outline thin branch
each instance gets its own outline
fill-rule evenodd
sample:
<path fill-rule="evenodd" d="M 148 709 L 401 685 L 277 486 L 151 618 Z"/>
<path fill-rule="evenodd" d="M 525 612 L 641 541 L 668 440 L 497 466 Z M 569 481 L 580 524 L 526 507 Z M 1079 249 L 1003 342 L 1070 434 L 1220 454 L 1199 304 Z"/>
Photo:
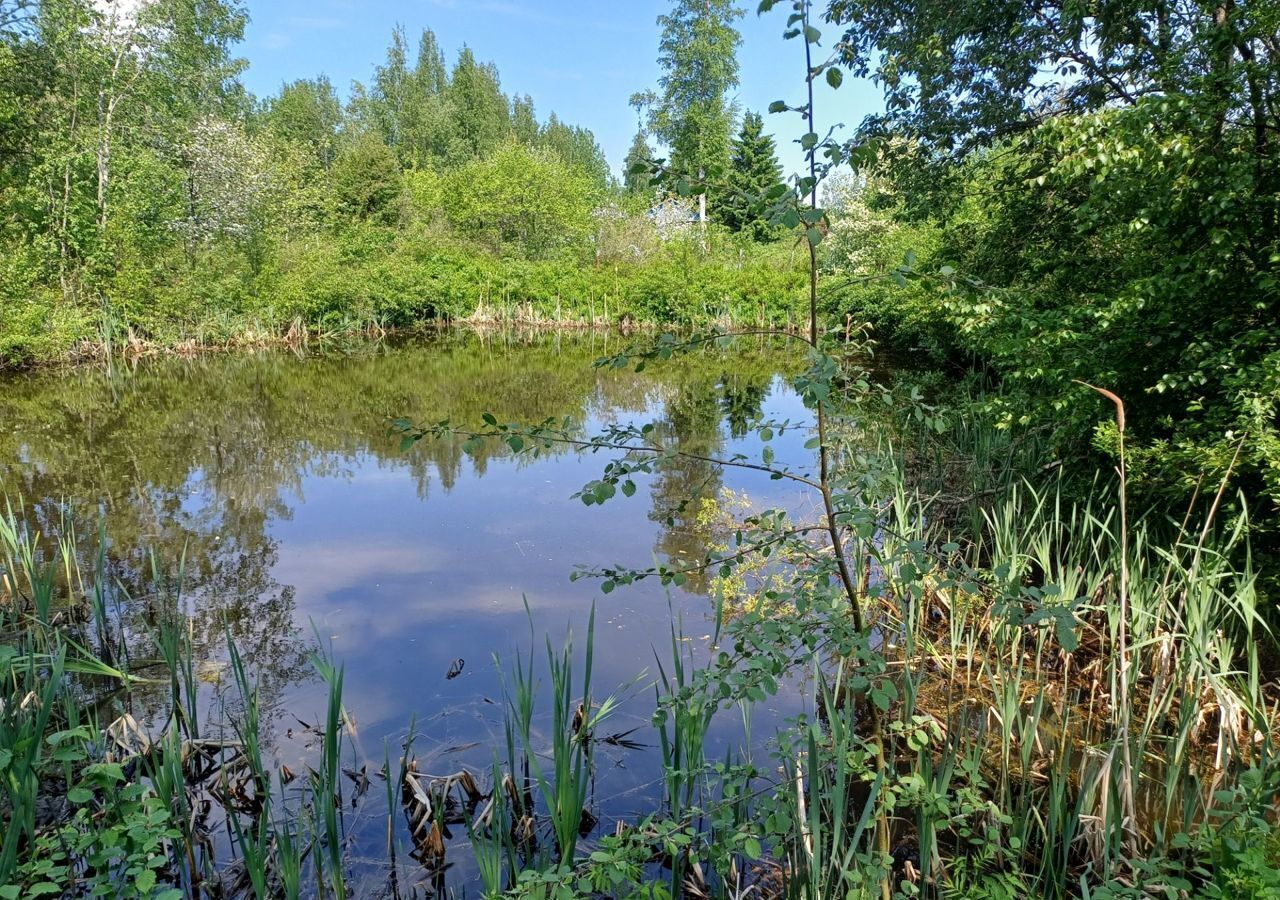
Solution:
<path fill-rule="evenodd" d="M 549 435 L 516 430 L 506 431 L 471 431 L 466 429 L 450 428 L 437 432 L 425 431 L 419 437 L 431 433 L 439 435 L 448 434 L 468 437 L 501 439 L 511 435 L 591 450 L 614 450 L 626 453 L 638 453 L 669 456 L 709 463 L 717 466 L 730 467 L 762 472 L 775 478 L 788 480 L 817 489 L 822 488 L 818 482 L 789 471 L 742 460 L 727 460 L 695 453 L 648 445 L 633 445 L 608 441 L 570 438 L 562 435 Z"/>

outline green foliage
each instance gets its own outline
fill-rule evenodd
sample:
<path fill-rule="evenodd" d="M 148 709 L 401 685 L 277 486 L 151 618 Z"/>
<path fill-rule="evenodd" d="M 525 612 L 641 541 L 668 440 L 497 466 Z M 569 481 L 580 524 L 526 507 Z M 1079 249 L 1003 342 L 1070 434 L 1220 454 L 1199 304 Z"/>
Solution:
<path fill-rule="evenodd" d="M 581 247 L 592 226 L 591 214 L 596 196 L 594 183 L 582 170 L 570 167 L 557 153 L 527 148 L 511 140 L 487 157 L 463 166 L 450 175 L 446 182 L 444 206 L 454 226 L 461 232 L 497 248 L 508 248 L 528 258 L 545 258 L 561 250 Z"/>
<path fill-rule="evenodd" d="M 736 54 L 742 38 L 733 24 L 744 14 L 732 0 L 674 0 L 671 10 L 657 18 L 662 30 L 659 46 L 661 96 L 647 97 L 638 94 L 632 102 L 640 108 L 649 107 L 649 129 L 671 150 L 670 171 L 699 185 L 699 193 L 706 193 L 705 185 L 719 181 L 727 172 L 730 160 L 730 138 L 735 112 L 728 93 L 738 84 L 739 67 Z"/>
<path fill-rule="evenodd" d="M 127 781 L 119 764 L 97 763 L 84 767 L 82 779 L 68 794 L 75 806 L 74 814 L 54 830 L 39 835 L 31 852 L 10 885 L 0 885 L 0 898 L 63 896 L 72 890 L 85 896 L 179 900 L 184 892 L 166 884 L 162 877 L 169 862 L 167 851 L 169 843 L 180 837 L 166 808 L 149 788 L 141 783 Z"/>
<path fill-rule="evenodd" d="M 614 187 L 614 181 L 607 161 L 593 134 L 585 128 L 565 124 L 553 112 L 536 137 L 536 144 L 557 154 L 564 163 L 588 179 L 594 189 L 601 192 Z"/>
<path fill-rule="evenodd" d="M 639 129 L 636 134 L 624 160 L 624 177 L 623 186 L 626 193 L 650 199 L 654 186 L 649 167 L 654 156 L 654 152 L 643 129 Z"/>
<path fill-rule="evenodd" d="M 608 165 L 591 132 L 552 117 L 540 125 L 527 95 L 512 104 L 501 90 L 496 69 L 464 49 L 450 73 L 434 34 L 424 31 L 413 60 L 407 35 L 398 28 L 368 90 L 357 84 L 345 111 L 327 78 L 295 81 L 256 108 L 237 79 L 244 63 L 232 54 L 243 33 L 245 13 L 235 2 L 146 4 L 136 17 L 118 4 L 56 0 L 15 10 L 0 39 L 0 365 L 19 365 L 71 355 L 81 344 L 258 342 L 305 330 L 409 323 L 439 311 L 468 316 L 487 301 L 498 257 L 560 261 L 571 270 L 553 275 L 562 294 L 598 293 L 591 242 L 593 209 L 613 187 Z M 369 285 L 351 275 L 351 269 L 387 280 Z M 550 277 L 541 272 L 532 290 L 541 293 Z M 526 155 L 514 156 L 509 141 L 520 143 Z M 444 259 L 461 269 L 441 274 Z M 475 180 L 496 191 L 486 199 Z"/>
<path fill-rule="evenodd" d="M 903 201 L 887 179 L 874 173 L 833 175 L 825 185 L 829 233 L 820 248 L 819 260 L 827 285 L 826 308 L 838 318 L 851 318 L 854 324 L 872 323 L 876 337 L 894 347 L 927 350 L 935 362 L 944 361 L 954 346 L 954 330 L 939 314 L 938 293 L 919 280 L 893 277 L 911 259 L 918 265 L 936 264 L 941 238 L 938 227 L 929 221 L 908 220 L 903 214 Z"/>
<path fill-rule="evenodd" d="M 498 72 L 494 66 L 477 62 L 471 50 L 464 46 L 451 74 L 449 95 L 451 102 L 452 126 L 454 146 L 451 152 L 457 159 L 471 159 L 487 155 L 498 147 L 509 130 L 509 106 L 500 88 Z"/>
<path fill-rule="evenodd" d="M 887 232 L 878 242 L 898 251 L 897 234 L 909 236 L 917 255 L 900 298 L 849 289 L 845 308 L 899 342 L 924 344 L 941 357 L 978 366 L 1002 386 L 990 413 L 1007 426 L 1043 427 L 1051 431 L 1061 454 L 1106 466 L 1118 447 L 1105 408 L 1083 392 L 1078 380 L 1107 387 L 1123 398 L 1129 416 L 1130 481 L 1142 502 L 1178 506 L 1228 480 L 1227 505 L 1240 490 L 1251 502 L 1262 552 L 1276 552 L 1280 479 L 1277 372 L 1280 350 L 1280 283 L 1275 276 L 1280 233 L 1280 146 L 1274 139 L 1276 97 L 1280 97 L 1280 61 L 1269 48 L 1276 19 L 1268 4 L 1251 2 L 1221 6 L 1110 6 L 1089 17 L 1040 2 L 1005 11 L 983 4 L 834 2 L 828 12 L 848 30 L 840 52 L 855 74 L 879 67 L 889 110 L 860 134 L 877 153 L 863 153 L 896 200 L 881 213 Z"/>
<path fill-rule="evenodd" d="M 336 159 L 343 112 L 341 104 L 331 83 L 325 75 L 312 79 L 300 79 L 283 86 L 279 95 L 269 100 L 263 117 L 266 127 L 281 142 L 305 148 L 307 162 L 326 171 L 331 168 Z"/>
<path fill-rule="evenodd" d="M 394 155 L 381 140 L 367 136 L 344 151 L 335 164 L 333 178 L 335 196 L 340 209 L 352 219 L 390 225 L 396 220 L 398 209 L 395 202 L 401 193 L 401 171 Z"/>
<path fill-rule="evenodd" d="M 763 133 L 763 118 L 757 113 L 748 112 L 744 117 L 740 131 L 733 141 L 729 170 L 719 214 L 720 221 L 734 231 L 746 231 L 758 241 L 777 238 L 777 232 L 767 221 L 767 199 L 771 190 L 782 183 L 782 173 L 773 138 Z"/>
<path fill-rule="evenodd" d="M 325 78 L 294 81 L 256 109 L 236 79 L 244 64 L 232 55 L 245 23 L 241 7 L 222 2 L 191 9 L 151 4 L 140 21 L 84 0 L 43 3 L 0 37 L 0 63 L 7 75 L 0 90 L 0 361 L 9 366 L 68 356 L 87 346 L 261 343 L 307 332 L 409 325 L 432 316 L 606 322 L 788 322 L 800 282 L 793 254 L 758 250 L 712 229 L 693 242 L 678 211 L 674 224 L 644 201 L 612 201 L 618 189 L 594 135 L 553 115 L 539 124 L 531 97 L 503 95 L 496 69 L 464 49 L 449 72 L 434 33 L 423 31 L 414 57 L 408 36 L 399 28 L 367 88 L 356 84 L 346 110 Z M 726 142 L 731 115 L 724 95 L 736 77 L 734 11 L 727 6 L 705 23 L 693 7 L 672 14 L 667 42 L 673 105 L 690 105 L 689 129 L 719 108 Z M 720 98 L 699 94 L 693 67 L 707 63 L 720 73 Z M 631 173 L 628 185 L 638 199 L 649 191 L 649 176 Z M 684 32 L 697 38 L 694 57 L 676 45 Z M 150 27 L 169 14 L 174 28 Z"/>

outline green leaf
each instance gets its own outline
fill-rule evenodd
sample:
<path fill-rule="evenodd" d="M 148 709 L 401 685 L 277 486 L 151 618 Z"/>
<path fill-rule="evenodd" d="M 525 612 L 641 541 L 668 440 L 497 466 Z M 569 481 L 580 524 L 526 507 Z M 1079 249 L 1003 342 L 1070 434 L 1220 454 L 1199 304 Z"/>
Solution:
<path fill-rule="evenodd" d="M 88 802 L 93 799 L 93 792 L 87 788 L 76 786 L 67 791 L 67 798 L 71 803 L 78 804 L 83 804 Z"/>
<path fill-rule="evenodd" d="M 748 837 L 744 842 L 744 853 L 749 859 L 756 860 L 762 856 L 762 848 L 759 840 L 754 837 Z"/>
<path fill-rule="evenodd" d="M 833 89 L 837 89 L 842 85 L 843 79 L 843 71 L 834 65 L 826 70 L 826 81 Z"/>
<path fill-rule="evenodd" d="M 813 26 L 807 25 L 804 30 L 805 41 L 812 44 L 820 42 L 821 34 L 820 30 Z"/>
<path fill-rule="evenodd" d="M 1058 617 L 1055 627 L 1056 635 L 1059 643 L 1066 652 L 1071 653 L 1078 649 L 1080 642 L 1072 620 L 1068 614 Z"/>

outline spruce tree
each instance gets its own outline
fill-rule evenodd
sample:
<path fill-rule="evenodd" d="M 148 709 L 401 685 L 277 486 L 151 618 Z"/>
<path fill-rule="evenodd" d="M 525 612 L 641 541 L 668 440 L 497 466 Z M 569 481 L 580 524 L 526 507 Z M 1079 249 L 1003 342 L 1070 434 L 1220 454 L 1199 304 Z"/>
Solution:
<path fill-rule="evenodd" d="M 755 240 L 770 240 L 774 235 L 774 230 L 764 218 L 765 205 L 762 198 L 768 190 L 782 181 L 781 167 L 777 158 L 774 139 L 763 132 L 763 119 L 759 114 L 748 112 L 744 117 L 740 131 L 733 141 L 726 194 L 721 204 L 720 219 L 727 226 L 736 231 L 747 231 Z"/>

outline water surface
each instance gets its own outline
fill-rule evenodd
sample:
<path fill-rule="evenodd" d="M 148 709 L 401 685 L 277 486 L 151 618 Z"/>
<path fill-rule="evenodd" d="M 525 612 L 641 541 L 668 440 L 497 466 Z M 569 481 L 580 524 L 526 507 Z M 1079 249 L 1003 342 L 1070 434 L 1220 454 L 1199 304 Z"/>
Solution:
<path fill-rule="evenodd" d="M 108 374 L 99 368 L 44 373 L 0 381 L 0 489 L 49 535 L 75 530 L 85 546 L 105 527 L 108 565 L 127 621 L 144 624 L 154 595 L 150 556 L 173 579 L 181 566 L 184 599 L 193 614 L 212 724 L 235 693 L 225 676 L 224 621 L 263 686 L 270 756 L 298 771 L 311 755 L 303 723 L 323 720 L 324 690 L 307 659 L 318 637 L 345 668 L 345 704 L 357 725 L 348 761 L 377 770 L 389 745 L 395 759 L 413 721 L 421 771 L 487 770 L 501 744 L 502 691 L 493 656 L 507 660 L 572 632 L 580 648 L 593 603 L 597 611 L 594 685 L 598 695 L 632 683 L 634 696 L 609 726 L 649 745 L 656 655 L 669 658 L 673 611 L 697 653 L 706 646 L 713 609 L 698 578 L 669 594 L 647 582 L 602 595 L 597 581 L 568 579 L 574 567 L 702 558 L 709 536 L 682 500 L 733 488 L 760 504 L 795 501 L 765 476 L 692 462 L 641 483 L 636 496 L 589 508 L 571 494 L 599 473 L 609 457 L 562 450 L 530 460 L 496 444 L 469 455 L 458 441 L 426 441 L 404 453 L 387 425 L 391 416 L 479 425 L 484 411 L 513 423 L 571 416 L 587 434 L 610 421 L 655 422 L 658 437 L 699 454 L 760 453 L 747 425 L 761 416 L 805 421 L 806 412 L 783 376 L 798 363 L 779 347 L 751 340 L 637 372 L 593 369 L 591 361 L 630 342 L 616 335 L 456 334 L 301 354 L 286 352 L 145 361 Z M 592 806 L 608 832 L 614 820 L 652 812 L 660 795 L 656 752 L 604 746 Z M 350 816 L 357 879 L 385 880 L 385 803 L 378 788 Z M 780 462 L 805 460 L 803 428 L 772 442 Z M 741 741 L 742 723 L 726 716 L 709 754 Z M 451 886 L 467 886 L 470 866 L 459 852 Z M 143 693 L 134 714 L 161 714 L 161 701 Z"/>

